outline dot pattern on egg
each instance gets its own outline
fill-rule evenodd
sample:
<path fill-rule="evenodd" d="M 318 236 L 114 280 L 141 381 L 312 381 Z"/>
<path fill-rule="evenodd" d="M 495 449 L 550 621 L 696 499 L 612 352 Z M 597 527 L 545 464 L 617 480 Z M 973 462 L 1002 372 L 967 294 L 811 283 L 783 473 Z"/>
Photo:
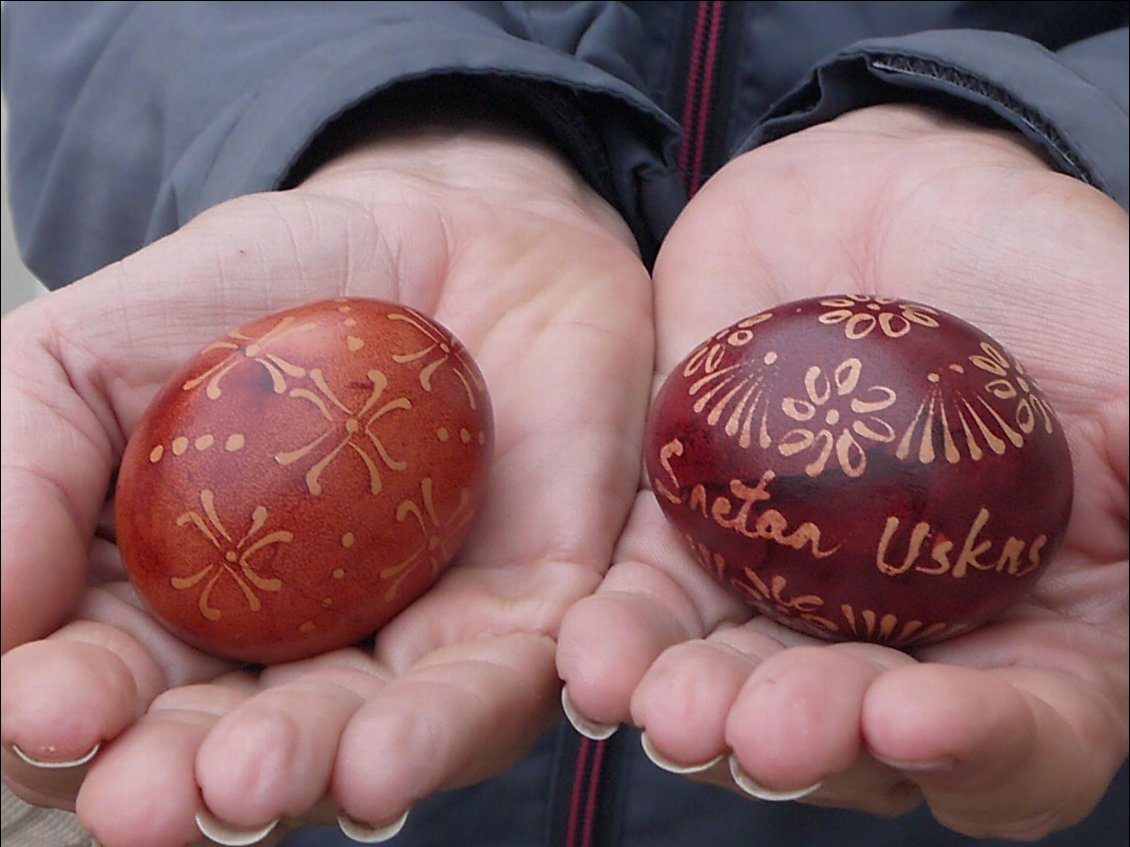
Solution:
<path fill-rule="evenodd" d="M 188 453 L 190 444 L 195 451 L 202 452 L 210 449 L 218 443 L 213 433 L 206 433 L 195 437 L 184 435 L 179 435 L 173 438 L 169 451 L 175 456 L 183 456 Z M 224 440 L 223 449 L 230 453 L 242 450 L 246 443 L 245 436 L 239 432 L 229 436 Z M 166 454 L 166 449 L 164 445 L 158 444 L 152 447 L 148 455 L 149 462 L 154 464 L 162 460 Z"/>

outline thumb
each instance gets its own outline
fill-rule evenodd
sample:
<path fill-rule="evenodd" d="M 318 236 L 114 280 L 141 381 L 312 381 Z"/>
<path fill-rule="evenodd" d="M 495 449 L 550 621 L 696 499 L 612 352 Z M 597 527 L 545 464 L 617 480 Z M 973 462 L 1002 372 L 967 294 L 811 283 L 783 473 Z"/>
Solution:
<path fill-rule="evenodd" d="M 864 735 L 874 756 L 902 770 L 920 786 L 935 817 L 945 826 L 971 836 L 1033 840 L 1074 824 L 1095 808 L 1122 759 L 1114 731 L 1120 725 L 1104 700 L 1085 683 L 1057 672 L 1017 668 L 982 671 L 950 665 L 912 665 L 883 674 L 868 690 L 862 716 Z"/>
<path fill-rule="evenodd" d="M 84 585 L 90 545 L 112 473 L 114 451 L 110 437 L 74 385 L 85 379 L 68 364 L 52 330 L 47 303 L 37 300 L 4 320 L 2 350 L 3 366 L 2 468 L 0 480 L 3 595 L 0 609 L 3 651 L 53 631 L 75 604 Z"/>

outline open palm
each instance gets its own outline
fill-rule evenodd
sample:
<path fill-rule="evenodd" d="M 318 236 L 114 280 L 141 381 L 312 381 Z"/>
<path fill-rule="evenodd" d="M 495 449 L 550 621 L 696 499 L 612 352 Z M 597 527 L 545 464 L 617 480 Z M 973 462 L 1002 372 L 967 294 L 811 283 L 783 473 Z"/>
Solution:
<path fill-rule="evenodd" d="M 777 626 L 724 594 L 682 548 L 648 491 L 642 491 L 599 593 L 576 604 L 562 627 L 558 664 L 575 711 L 599 725 L 628 720 L 645 729 L 645 746 L 661 765 L 759 795 L 892 813 L 926 800 L 940 822 L 966 834 L 1030 838 L 1067 826 L 1093 809 L 1127 751 L 1127 216 L 1115 203 L 1078 181 L 1052 172 L 1019 138 L 914 108 L 876 106 L 786 138 L 735 159 L 697 194 L 668 237 L 656 267 L 657 383 L 699 342 L 738 319 L 786 301 L 830 293 L 878 293 L 927 303 L 978 324 L 1024 362 L 1058 410 L 1072 448 L 1076 504 L 1063 547 L 1034 591 L 999 621 L 961 637 L 909 654 L 870 644 L 825 645 Z"/>
<path fill-rule="evenodd" d="M 245 840 L 284 818 L 274 837 L 291 824 L 342 818 L 356 836 L 398 820 L 415 799 L 498 772 L 528 747 L 556 713 L 555 637 L 564 610 L 597 586 L 633 499 L 652 360 L 651 288 L 623 222 L 552 154 L 528 140 L 467 132 L 399 138 L 347 154 L 292 191 L 247 197 L 225 204 L 124 261 L 11 314 L 3 324 L 3 728 L 5 780 L 24 798 L 43 805 L 77 808 L 81 823 L 106 845 L 175 844 L 198 840 L 197 812 L 209 832 Z M 382 629 L 372 651 L 350 649 L 253 673 L 188 648 L 163 630 L 140 605 L 126 581 L 115 546 L 107 495 L 124 445 L 147 404 L 171 373 L 206 342 L 253 317 L 300 303 L 341 295 L 377 297 L 413 305 L 448 326 L 471 350 L 487 379 L 494 406 L 496 449 L 487 498 L 460 558 L 431 591 Z"/>

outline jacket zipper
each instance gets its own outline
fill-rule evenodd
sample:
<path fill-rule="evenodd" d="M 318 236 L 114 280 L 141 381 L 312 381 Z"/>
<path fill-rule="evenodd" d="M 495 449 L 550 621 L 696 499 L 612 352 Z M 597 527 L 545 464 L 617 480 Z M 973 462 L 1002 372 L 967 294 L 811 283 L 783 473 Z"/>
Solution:
<path fill-rule="evenodd" d="M 688 197 L 695 193 L 710 174 L 713 164 L 708 155 L 719 90 L 719 71 L 723 50 L 727 4 L 721 0 L 700 0 L 696 5 L 684 98 L 682 120 L 683 134 L 678 153 L 680 175 Z M 562 843 L 567 847 L 593 847 L 606 843 L 612 837 L 607 818 L 615 813 L 606 807 L 611 799 L 606 786 L 609 773 L 616 769 L 611 760 L 620 759 L 624 731 L 609 739 L 597 741 L 581 737 L 574 737 L 577 748 L 573 756 L 574 770 L 567 783 L 572 789 L 568 791 Z"/>
<path fill-rule="evenodd" d="M 712 124 L 712 114 L 716 107 L 719 71 L 726 18 L 726 3 L 721 0 L 697 1 L 684 97 L 682 118 L 683 136 L 679 150 L 678 163 L 681 178 L 689 196 L 693 196 L 709 174 L 707 156 L 709 141 L 708 131 Z"/>

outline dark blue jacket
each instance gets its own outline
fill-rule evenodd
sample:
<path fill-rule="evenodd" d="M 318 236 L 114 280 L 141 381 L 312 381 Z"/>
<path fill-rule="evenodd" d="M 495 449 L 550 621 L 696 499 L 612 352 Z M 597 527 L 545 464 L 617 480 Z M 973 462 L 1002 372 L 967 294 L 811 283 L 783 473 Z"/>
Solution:
<path fill-rule="evenodd" d="M 4 10 L 3 71 L 10 118 L 9 169 L 15 228 L 26 262 L 50 286 L 66 284 L 172 231 L 206 208 L 235 196 L 292 185 L 322 157 L 333 139 L 376 112 L 391 116 L 407 102 L 454 90 L 473 95 L 483 108 L 527 115 L 553 138 L 595 188 L 620 210 L 650 258 L 686 199 L 712 172 L 741 151 L 861 106 L 896 101 L 929 103 L 979 121 L 1013 127 L 1043 149 L 1054 166 L 1129 206 L 1126 2 L 832 2 L 22 3 L 8 2 Z M 590 818 L 593 845 L 757 845 L 761 847 L 946 847 L 978 843 L 935 825 L 925 809 L 893 821 L 803 805 L 756 803 L 661 772 L 642 757 L 637 734 L 624 730 L 599 748 L 562 726 L 511 771 L 482 785 L 429 798 L 414 810 L 398 845 L 565 845 L 567 831 Z M 1049 847 L 1123 847 L 1127 842 L 1127 780 L 1124 768 L 1103 805 L 1085 822 L 1044 842 Z M 311 828 L 288 839 L 288 847 L 349 844 L 334 828 Z"/>
<path fill-rule="evenodd" d="M 649 256 L 682 206 L 685 193 L 739 151 L 863 105 L 894 100 L 917 100 L 1014 127 L 1040 145 L 1059 168 L 1098 187 L 1126 208 L 1130 199 L 1127 159 L 1127 4 L 1123 2 L 794 2 L 48 3 L 6 3 L 3 33 L 3 73 L 9 109 L 10 192 L 17 237 L 28 266 L 48 285 L 61 285 L 130 253 L 226 198 L 287 185 L 308 165 L 314 138 L 346 130 L 365 105 L 380 110 L 382 97 L 442 78 L 473 79 L 482 100 L 541 122 L 596 188 L 622 211 Z"/>

